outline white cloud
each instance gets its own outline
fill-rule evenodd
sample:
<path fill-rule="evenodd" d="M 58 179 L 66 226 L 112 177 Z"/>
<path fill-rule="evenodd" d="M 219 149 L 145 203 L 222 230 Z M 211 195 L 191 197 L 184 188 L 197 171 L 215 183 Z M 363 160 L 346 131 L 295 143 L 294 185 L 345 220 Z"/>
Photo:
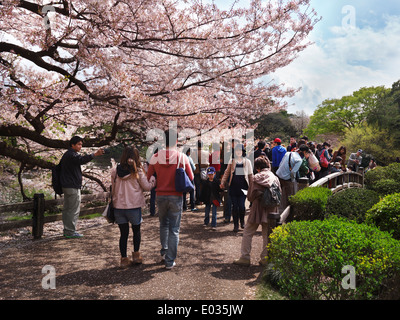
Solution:
<path fill-rule="evenodd" d="M 304 87 L 294 98 L 288 100 L 289 103 L 296 103 L 288 108 L 288 112 L 294 112 L 298 110 L 302 110 L 311 115 L 314 109 L 324 100 L 330 98 L 340 98 L 353 92 L 362 87 L 377 86 L 384 85 L 389 88 L 393 82 L 399 80 L 400 60 L 400 16 L 387 16 L 383 17 L 386 26 L 378 31 L 368 27 L 351 29 L 347 31 L 340 27 L 334 27 L 330 29 L 333 37 L 326 39 L 312 39 L 315 43 L 300 54 L 299 58 L 290 65 L 276 72 L 273 76 L 277 82 L 282 82 L 291 87 Z"/>

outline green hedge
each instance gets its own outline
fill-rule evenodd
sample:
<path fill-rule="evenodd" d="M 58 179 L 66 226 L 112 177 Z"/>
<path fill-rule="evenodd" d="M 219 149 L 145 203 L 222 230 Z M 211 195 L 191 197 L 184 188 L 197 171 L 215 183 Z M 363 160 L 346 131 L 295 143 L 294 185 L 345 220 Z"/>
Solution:
<path fill-rule="evenodd" d="M 400 163 L 393 163 L 388 166 L 384 167 L 378 167 L 372 170 L 368 171 L 365 175 L 365 185 L 367 189 L 373 190 L 377 192 L 383 196 L 388 194 L 400 192 Z"/>
<path fill-rule="evenodd" d="M 309 187 L 299 191 L 294 195 L 289 198 L 289 202 L 291 206 L 291 215 L 288 221 L 297 220 L 308 220 L 323 219 L 328 198 L 332 195 L 332 191 L 330 189 L 322 187 Z"/>
<path fill-rule="evenodd" d="M 381 231 L 374 226 L 357 223 L 336 217 L 330 219 L 309 221 L 295 221 L 275 228 L 270 238 L 269 249 L 269 265 L 267 272 L 271 275 L 266 277 L 274 280 L 281 293 L 292 299 L 380 299 L 400 299 L 400 242 L 392 238 L 389 233 Z M 342 282 L 347 275 L 342 273 L 343 266 L 351 266 L 355 268 L 356 280 L 356 289 L 343 289 Z"/>
<path fill-rule="evenodd" d="M 382 199 L 379 203 L 375 204 L 366 214 L 366 223 L 373 224 L 377 226 L 381 230 L 390 232 L 394 238 L 400 240 L 400 193 L 396 193 L 394 194 L 388 195 Z"/>
<path fill-rule="evenodd" d="M 327 203 L 325 216 L 328 217 L 332 215 L 335 215 L 347 218 L 351 220 L 355 220 L 356 222 L 361 223 L 365 221 L 365 215 L 368 210 L 374 205 L 380 201 L 380 198 L 378 193 L 372 190 L 360 189 L 346 189 L 333 195 L 328 199 Z"/>

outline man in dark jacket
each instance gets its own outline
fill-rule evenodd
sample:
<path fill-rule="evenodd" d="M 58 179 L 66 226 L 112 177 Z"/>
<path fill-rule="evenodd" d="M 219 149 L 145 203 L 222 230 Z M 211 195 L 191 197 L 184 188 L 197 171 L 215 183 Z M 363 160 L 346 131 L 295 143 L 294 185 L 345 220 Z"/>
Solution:
<path fill-rule="evenodd" d="M 91 161 L 96 156 L 104 154 L 103 149 L 99 149 L 95 153 L 81 156 L 79 153 L 82 147 L 82 138 L 78 136 L 74 136 L 70 141 L 70 147 L 67 152 L 65 152 L 61 160 L 61 170 L 60 179 L 62 188 L 64 195 L 64 203 L 62 215 L 64 227 L 64 237 L 69 238 L 79 238 L 83 236 L 76 232 L 76 222 L 79 216 L 81 199 L 82 175 L 81 166 Z"/>

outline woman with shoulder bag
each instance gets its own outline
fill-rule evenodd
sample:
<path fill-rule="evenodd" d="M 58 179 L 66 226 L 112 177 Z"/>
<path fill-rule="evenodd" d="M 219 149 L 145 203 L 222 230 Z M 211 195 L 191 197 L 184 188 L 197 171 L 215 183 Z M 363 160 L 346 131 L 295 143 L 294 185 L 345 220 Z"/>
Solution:
<path fill-rule="evenodd" d="M 129 146 L 124 149 L 120 163 L 112 171 L 111 176 L 113 195 L 113 201 L 115 216 L 115 220 L 119 227 L 120 233 L 119 247 L 121 255 L 121 268 L 125 268 L 132 264 L 141 264 L 143 261 L 140 252 L 141 233 L 140 228 L 143 220 L 142 215 L 141 208 L 146 205 L 143 191 L 150 191 L 156 184 L 154 176 L 148 181 L 140 160 L 139 152 L 134 146 Z M 131 223 L 133 234 L 133 240 L 134 250 L 132 253 L 133 260 L 131 262 L 127 255 L 127 244 L 129 233 L 129 222 Z"/>

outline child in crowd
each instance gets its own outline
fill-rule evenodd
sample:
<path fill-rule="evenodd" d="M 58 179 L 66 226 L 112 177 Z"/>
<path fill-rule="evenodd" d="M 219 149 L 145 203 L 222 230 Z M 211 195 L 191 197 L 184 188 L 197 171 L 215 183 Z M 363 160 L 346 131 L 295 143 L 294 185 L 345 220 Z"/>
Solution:
<path fill-rule="evenodd" d="M 212 209 L 212 218 L 211 225 L 213 230 L 216 230 L 217 222 L 217 209 L 220 205 L 221 201 L 220 192 L 222 192 L 219 185 L 219 179 L 216 178 L 216 171 L 214 167 L 207 167 L 207 173 L 208 179 L 204 182 L 201 196 L 201 200 L 205 205 L 205 213 L 204 226 L 208 226 L 209 222 L 209 218 L 211 207 Z"/>

